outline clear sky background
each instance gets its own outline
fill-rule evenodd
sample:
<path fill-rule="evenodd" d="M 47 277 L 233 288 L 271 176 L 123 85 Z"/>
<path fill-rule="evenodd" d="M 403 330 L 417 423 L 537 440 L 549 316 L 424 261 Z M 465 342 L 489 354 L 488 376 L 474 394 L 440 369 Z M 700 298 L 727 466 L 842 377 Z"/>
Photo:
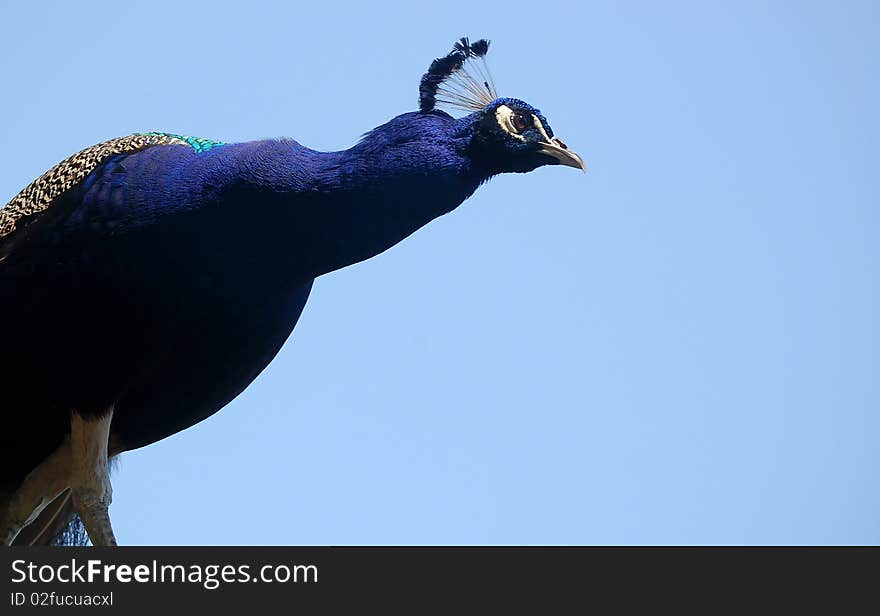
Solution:
<path fill-rule="evenodd" d="M 319 279 L 295 332 L 274 362 L 245 392 L 216 416 L 167 440 L 123 456 L 114 476 L 112 515 L 120 542 L 131 544 L 603 544 L 880 543 L 880 336 L 878 330 L 880 107 L 880 10 L 875 2 L 473 2 L 469 3 L 197 2 L 3 2 L 0 23 L 0 115 L 4 138 L 0 169 L 0 204 L 65 156 L 100 140 L 153 129 L 232 142 L 285 135 L 317 149 L 348 148 L 364 131 L 416 107 L 419 80 L 429 63 L 462 35 L 493 40 L 489 60 L 499 91 L 541 107 L 556 133 L 587 161 L 589 174 L 558 167 L 495 178 L 458 209 L 376 258 Z"/>

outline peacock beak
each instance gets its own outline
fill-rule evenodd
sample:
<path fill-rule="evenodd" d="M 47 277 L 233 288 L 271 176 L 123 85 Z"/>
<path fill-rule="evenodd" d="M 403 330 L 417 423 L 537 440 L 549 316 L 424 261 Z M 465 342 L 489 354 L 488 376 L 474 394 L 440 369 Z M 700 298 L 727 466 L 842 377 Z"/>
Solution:
<path fill-rule="evenodd" d="M 540 151 L 545 154 L 555 158 L 563 165 L 581 169 L 586 173 L 586 167 L 582 158 L 574 152 L 568 149 L 564 142 L 554 136 L 548 143 L 541 143 L 541 147 Z"/>

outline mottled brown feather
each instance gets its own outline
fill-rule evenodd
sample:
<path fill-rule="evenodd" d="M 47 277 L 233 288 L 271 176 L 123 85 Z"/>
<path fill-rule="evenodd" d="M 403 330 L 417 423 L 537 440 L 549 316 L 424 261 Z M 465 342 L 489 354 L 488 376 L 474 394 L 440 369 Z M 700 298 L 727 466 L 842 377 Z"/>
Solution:
<path fill-rule="evenodd" d="M 188 145 L 186 141 L 171 135 L 152 133 L 130 135 L 106 141 L 82 150 L 57 164 L 26 187 L 4 207 L 0 209 L 0 239 L 13 233 L 25 219 L 48 209 L 58 197 L 81 182 L 100 165 L 112 156 L 134 152 L 151 146 L 174 144 Z"/>

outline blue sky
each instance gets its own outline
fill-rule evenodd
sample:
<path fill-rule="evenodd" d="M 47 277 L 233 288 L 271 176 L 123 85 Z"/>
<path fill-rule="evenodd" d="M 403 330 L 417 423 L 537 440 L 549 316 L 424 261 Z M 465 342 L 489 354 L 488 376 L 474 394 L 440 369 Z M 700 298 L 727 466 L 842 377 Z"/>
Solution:
<path fill-rule="evenodd" d="M 871 2 L 609 2 L 355 3 L 211 2 L 4 2 L 0 29 L 0 104 L 5 146 L 0 167 L 0 203 L 65 156 L 93 143 L 130 132 L 160 130 L 232 142 L 285 135 L 317 149 L 348 148 L 365 131 L 416 106 L 419 77 L 460 35 L 493 39 L 489 60 L 500 94 L 523 99 L 542 109 L 556 133 L 587 160 L 588 175 L 560 167 L 496 178 L 456 210 L 375 259 L 320 278 L 291 340 L 250 388 L 213 418 L 164 441 L 123 456 L 114 476 L 112 515 L 119 540 L 128 544 L 525 544 L 880 543 L 880 387 L 878 383 L 878 204 L 880 10 Z"/>

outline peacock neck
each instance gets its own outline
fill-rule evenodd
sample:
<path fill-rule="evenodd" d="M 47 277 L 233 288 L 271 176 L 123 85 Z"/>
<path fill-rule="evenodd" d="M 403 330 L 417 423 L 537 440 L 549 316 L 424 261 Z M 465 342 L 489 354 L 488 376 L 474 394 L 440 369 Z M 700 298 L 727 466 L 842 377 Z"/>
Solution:
<path fill-rule="evenodd" d="M 238 162 L 241 182 L 236 182 L 237 200 L 258 204 L 266 212 L 264 236 L 275 248 L 278 257 L 305 277 L 315 277 L 380 254 L 435 218 L 452 210 L 472 194 L 482 179 L 473 172 L 460 144 L 452 140 L 420 140 L 391 143 L 369 137 L 348 150 L 326 153 L 310 150 L 292 141 L 260 142 L 243 151 Z"/>

